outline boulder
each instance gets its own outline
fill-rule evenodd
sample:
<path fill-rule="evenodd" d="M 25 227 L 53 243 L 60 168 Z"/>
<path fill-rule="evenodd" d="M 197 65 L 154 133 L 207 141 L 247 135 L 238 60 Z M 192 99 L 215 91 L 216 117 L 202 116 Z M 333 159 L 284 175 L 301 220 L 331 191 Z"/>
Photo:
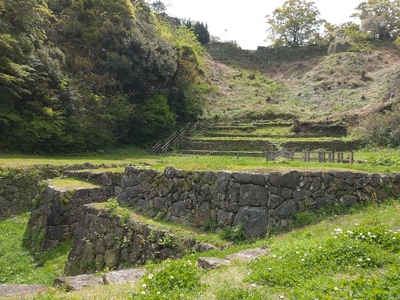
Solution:
<path fill-rule="evenodd" d="M 55 279 L 53 286 L 60 286 L 64 287 L 67 291 L 77 291 L 81 290 L 85 287 L 90 286 L 103 285 L 103 278 L 99 276 L 96 276 L 92 274 L 82 274 L 84 275 L 70 276 L 66 276 L 60 277 Z"/>
<path fill-rule="evenodd" d="M 146 272 L 145 270 L 139 269 L 126 269 L 124 270 L 119 270 L 107 273 L 102 276 L 104 285 L 105 284 L 120 284 L 124 283 L 133 282 L 139 280 L 143 277 Z"/>
<path fill-rule="evenodd" d="M 262 236 L 265 234 L 268 226 L 269 220 L 268 208 L 264 207 L 253 207 L 245 206 L 240 208 L 234 220 L 233 225 L 234 226 L 242 225 L 244 236 L 247 238 L 254 238 Z"/>
<path fill-rule="evenodd" d="M 197 266 L 203 269 L 211 269 L 216 268 L 222 265 L 228 265 L 230 264 L 228 260 L 224 259 L 209 257 L 199 257 L 197 261 Z"/>
<path fill-rule="evenodd" d="M 20 300 L 23 297 L 28 295 L 46 291 L 48 287 L 42 285 L 36 284 L 0 284 L 0 298 L 7 297 L 12 297 L 14 296 L 19 298 Z"/>

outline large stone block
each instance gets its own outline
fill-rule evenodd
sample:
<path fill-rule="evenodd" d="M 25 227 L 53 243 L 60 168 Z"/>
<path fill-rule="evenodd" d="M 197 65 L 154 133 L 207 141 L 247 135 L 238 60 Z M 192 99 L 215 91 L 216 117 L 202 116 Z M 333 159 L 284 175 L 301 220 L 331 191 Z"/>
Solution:
<path fill-rule="evenodd" d="M 267 178 L 262 174 L 256 174 L 241 172 L 235 172 L 237 173 L 233 173 L 233 180 L 238 183 L 243 184 L 253 184 L 263 186 L 265 186 L 267 182 Z"/>
<path fill-rule="evenodd" d="M 283 188 L 296 189 L 300 184 L 301 178 L 301 174 L 297 171 L 292 171 L 282 175 L 282 186 Z"/>
<path fill-rule="evenodd" d="M 233 222 L 233 226 L 241 225 L 243 229 L 243 232 L 246 238 L 254 238 L 259 237 L 265 235 L 269 222 L 269 218 L 268 209 L 265 207 L 255 207 L 245 206 L 240 208 Z"/>
<path fill-rule="evenodd" d="M 257 185 L 251 184 L 245 184 L 240 187 L 240 193 L 239 202 L 240 206 L 256 206 L 258 207 L 267 206 L 268 202 L 268 191 L 265 187 Z"/>

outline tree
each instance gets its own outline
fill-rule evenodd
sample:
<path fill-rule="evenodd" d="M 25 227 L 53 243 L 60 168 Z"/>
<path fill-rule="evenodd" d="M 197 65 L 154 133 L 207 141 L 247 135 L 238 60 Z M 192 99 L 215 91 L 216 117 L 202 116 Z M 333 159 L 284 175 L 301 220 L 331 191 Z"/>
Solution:
<path fill-rule="evenodd" d="M 210 39 L 210 34 L 208 30 L 208 24 L 204 25 L 204 23 L 202 22 L 197 21 L 193 24 L 191 20 L 184 21 L 183 19 L 183 22 L 186 27 L 187 28 L 193 30 L 194 33 L 197 39 L 202 45 L 206 45 L 209 43 Z"/>
<path fill-rule="evenodd" d="M 379 40 L 390 39 L 396 35 L 400 28 L 400 4 L 398 0 L 368 0 L 360 3 L 356 9 L 358 11 L 351 16 L 355 17 L 359 17 L 361 21 L 361 26 L 363 31 L 373 34 L 374 39 Z"/>
<path fill-rule="evenodd" d="M 153 11 L 154 11 L 158 14 L 160 14 L 165 13 L 167 9 L 167 5 L 163 2 L 160 0 L 155 0 L 157 1 L 153 1 L 150 5 Z"/>
<path fill-rule="evenodd" d="M 273 42 L 277 46 L 299 47 L 304 45 L 314 38 L 318 36 L 318 32 L 320 27 L 325 21 L 319 18 L 320 14 L 313 2 L 308 2 L 304 0 L 288 0 L 282 5 L 284 6 L 275 9 L 272 15 L 266 15 L 267 22 L 270 26 L 267 32 L 269 32 L 267 39 Z"/>

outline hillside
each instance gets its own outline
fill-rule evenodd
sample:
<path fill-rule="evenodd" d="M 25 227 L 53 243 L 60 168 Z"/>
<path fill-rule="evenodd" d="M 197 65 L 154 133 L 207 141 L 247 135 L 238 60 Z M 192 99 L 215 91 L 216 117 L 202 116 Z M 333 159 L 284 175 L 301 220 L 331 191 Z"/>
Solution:
<path fill-rule="evenodd" d="M 313 57 L 304 57 L 304 52 L 280 57 L 280 61 L 261 56 L 258 50 L 254 52 L 235 49 L 235 45 L 229 44 L 221 44 L 209 48 L 210 55 L 206 63 L 208 80 L 216 88 L 209 92 L 205 105 L 205 116 L 216 120 L 233 121 L 252 121 L 260 119 L 289 119 L 298 118 L 304 120 L 322 120 L 333 119 L 356 120 L 399 100 L 399 83 L 400 51 L 389 43 L 375 46 L 370 50 L 362 52 L 344 52 L 327 55 L 317 55 Z"/>

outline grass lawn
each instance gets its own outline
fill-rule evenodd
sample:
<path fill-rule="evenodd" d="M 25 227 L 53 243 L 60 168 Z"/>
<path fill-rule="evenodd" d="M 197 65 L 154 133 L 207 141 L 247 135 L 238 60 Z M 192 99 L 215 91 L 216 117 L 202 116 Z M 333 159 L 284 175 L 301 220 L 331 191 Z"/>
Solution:
<path fill-rule="evenodd" d="M 96 165 L 100 165 L 104 164 L 108 166 L 115 165 L 119 166 L 126 165 L 130 165 L 162 171 L 168 166 L 173 166 L 180 169 L 191 170 L 200 170 L 219 171 L 223 170 L 234 171 L 265 172 L 273 171 L 308 170 L 322 171 L 337 170 L 351 170 L 374 173 L 375 172 L 381 173 L 400 172 L 400 164 L 396 165 L 370 166 L 363 164 L 321 163 L 313 162 L 308 163 L 300 161 L 272 162 L 266 162 L 265 156 L 255 157 L 238 156 L 186 155 L 177 152 L 168 154 L 156 155 L 145 152 L 137 149 L 132 150 L 117 150 L 113 153 L 109 154 L 101 154 L 95 153 L 76 156 L 51 156 L 29 155 L 0 154 L 0 168 L 15 167 L 25 167 L 44 164 L 59 165 L 68 165 L 90 163 Z M 381 150 L 371 151 L 363 150 L 355 152 L 354 159 L 361 161 L 373 156 L 386 155 L 393 157 L 399 157 L 399 151 L 395 150 Z M 114 169 L 113 170 L 121 171 L 121 169 Z"/>

